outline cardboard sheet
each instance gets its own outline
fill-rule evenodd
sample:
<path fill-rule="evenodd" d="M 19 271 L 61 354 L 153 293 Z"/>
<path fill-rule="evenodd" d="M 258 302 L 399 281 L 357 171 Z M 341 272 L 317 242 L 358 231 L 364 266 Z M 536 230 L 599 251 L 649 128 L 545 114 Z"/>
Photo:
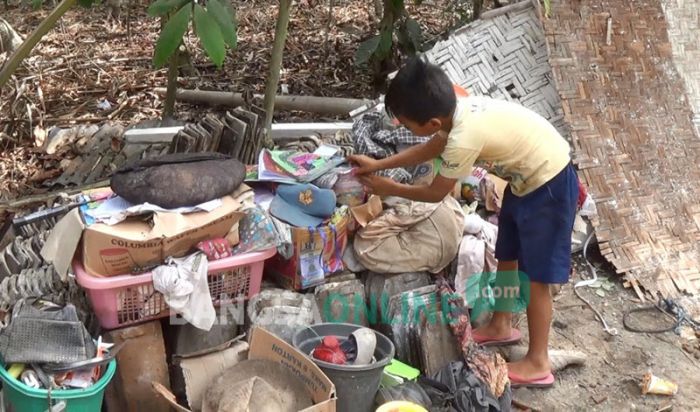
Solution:
<path fill-rule="evenodd" d="M 40 253 L 44 260 L 52 264 L 63 281 L 67 281 L 67 274 L 82 235 L 85 226 L 80 215 L 79 209 L 75 208 L 68 213 L 56 223 Z"/>
<path fill-rule="evenodd" d="M 287 367 L 304 382 L 315 405 L 298 412 L 336 412 L 336 402 L 335 387 L 331 381 L 312 360 L 284 341 L 273 334 L 257 326 L 252 332 L 247 358 L 252 360 L 257 359 L 271 360 Z M 189 385 L 206 385 L 216 377 L 216 367 L 212 365 L 214 370 L 207 369 L 211 363 L 227 358 L 225 354 L 223 358 L 216 358 L 219 352 L 198 358 L 190 358 L 186 361 L 207 358 L 206 367 L 202 366 L 201 362 L 197 362 L 196 366 L 189 365 L 190 372 L 198 372 L 196 377 L 194 373 L 190 375 Z M 192 411 L 177 404 L 175 397 L 165 386 L 152 382 L 153 389 L 164 398 L 179 412 L 190 412 Z M 189 398 L 191 388 L 187 388 Z M 240 357 L 236 362 L 243 361 Z M 233 346 L 229 350 L 237 347 Z"/>

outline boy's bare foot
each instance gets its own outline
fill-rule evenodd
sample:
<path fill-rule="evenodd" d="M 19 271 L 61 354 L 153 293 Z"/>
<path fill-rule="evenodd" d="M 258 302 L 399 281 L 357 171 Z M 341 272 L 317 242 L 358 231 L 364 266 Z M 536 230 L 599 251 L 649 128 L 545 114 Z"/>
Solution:
<path fill-rule="evenodd" d="M 533 360 L 527 356 L 519 361 L 511 362 L 507 364 L 509 372 L 523 379 L 528 380 L 541 378 L 551 373 L 551 366 L 548 359 L 544 361 Z"/>
<path fill-rule="evenodd" d="M 508 339 L 512 337 L 512 313 L 504 312 L 494 312 L 489 322 L 484 326 L 474 329 L 473 333 L 478 336 L 492 340 Z"/>
<path fill-rule="evenodd" d="M 511 337 L 511 328 L 510 324 L 502 324 L 491 321 L 487 324 L 481 327 L 474 329 L 473 333 L 493 340 L 507 339 Z"/>

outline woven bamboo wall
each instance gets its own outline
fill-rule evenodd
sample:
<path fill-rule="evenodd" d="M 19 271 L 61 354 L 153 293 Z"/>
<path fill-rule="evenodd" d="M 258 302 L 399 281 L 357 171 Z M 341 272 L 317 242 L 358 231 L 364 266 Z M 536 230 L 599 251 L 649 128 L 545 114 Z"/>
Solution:
<path fill-rule="evenodd" d="M 543 20 L 552 69 L 567 120 L 571 127 L 576 162 L 598 205 L 599 216 L 594 223 L 602 252 L 641 294 L 640 287 L 648 293 L 674 297 L 686 292 L 696 294 L 700 286 L 700 139 L 694 133 L 691 107 L 686 96 L 684 83 L 672 61 L 673 48 L 669 40 L 667 23 L 659 0 L 638 1 L 618 0 L 553 0 L 552 17 Z M 608 31 L 608 18 L 612 27 Z"/>
<path fill-rule="evenodd" d="M 553 83 L 544 38 L 544 34 L 536 11 L 532 3 L 525 1 L 487 12 L 479 19 L 461 28 L 446 40 L 438 43 L 424 55 L 430 61 L 442 67 L 453 82 L 465 88 L 472 94 L 483 95 L 517 102 L 537 112 L 546 118 L 567 138 L 569 134 L 565 123 L 561 102 Z"/>
<path fill-rule="evenodd" d="M 668 25 L 669 37 L 672 45 L 673 59 L 678 70 L 685 82 L 687 92 L 694 114 L 694 122 L 696 126 L 696 130 L 700 130 L 700 63 L 700 17 L 700 0 L 662 0 L 662 5 Z"/>

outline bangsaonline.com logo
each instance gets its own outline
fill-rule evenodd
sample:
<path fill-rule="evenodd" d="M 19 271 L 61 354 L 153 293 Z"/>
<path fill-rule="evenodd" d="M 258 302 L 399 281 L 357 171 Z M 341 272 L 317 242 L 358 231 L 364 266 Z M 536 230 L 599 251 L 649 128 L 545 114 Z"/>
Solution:
<path fill-rule="evenodd" d="M 494 273 L 490 272 L 471 275 L 463 285 L 456 285 L 456 293 L 439 295 L 434 291 L 423 294 L 411 291 L 392 296 L 386 293 L 365 295 L 360 293 L 350 295 L 333 292 L 329 293 L 321 307 L 313 310 L 319 310 L 324 321 L 336 323 L 349 323 L 360 324 L 366 322 L 371 325 L 381 324 L 392 325 L 400 324 L 413 325 L 420 324 L 424 321 L 430 324 L 442 323 L 449 324 L 456 322 L 459 315 L 460 308 L 450 302 L 461 297 L 465 303 L 464 307 L 469 308 L 472 320 L 483 314 L 492 311 L 520 313 L 526 309 L 530 299 L 529 280 L 523 271 Z M 221 303 L 217 309 L 217 317 L 215 324 L 224 325 L 230 323 L 242 325 L 245 319 L 245 303 L 243 297 L 232 298 L 224 296 L 219 299 Z M 179 316 L 171 314 L 170 319 L 171 324 L 184 324 L 188 322 Z M 313 305 L 320 304 L 313 299 Z"/>

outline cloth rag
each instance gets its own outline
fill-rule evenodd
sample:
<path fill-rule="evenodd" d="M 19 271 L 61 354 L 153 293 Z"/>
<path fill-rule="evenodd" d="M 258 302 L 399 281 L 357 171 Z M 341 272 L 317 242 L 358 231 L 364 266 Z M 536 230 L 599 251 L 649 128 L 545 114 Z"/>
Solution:
<path fill-rule="evenodd" d="M 449 196 L 439 203 L 429 203 L 405 201 L 394 205 L 357 232 L 354 242 L 354 247 L 358 261 L 369 270 L 379 273 L 399 273 L 428 271 L 436 274 L 450 264 L 457 254 L 462 235 L 464 214 L 456 200 Z"/>
<path fill-rule="evenodd" d="M 510 387 L 510 383 L 506 361 L 500 354 L 490 352 L 479 345 L 473 340 L 470 318 L 463 296 L 455 293 L 444 277 L 437 280 L 438 293 L 441 301 L 446 300 L 447 313 L 446 317 L 451 330 L 456 337 L 465 362 L 471 371 L 485 383 L 491 393 L 500 398 Z"/>
<path fill-rule="evenodd" d="M 208 267 L 208 261 L 203 253 L 199 252 L 183 258 L 168 258 L 165 265 L 161 265 L 153 270 L 153 280 L 154 288 L 162 294 L 170 308 L 179 314 L 192 325 L 200 329 L 209 331 L 215 322 L 216 314 L 210 293 L 207 279 Z"/>
<path fill-rule="evenodd" d="M 373 112 L 364 115 L 355 121 L 352 128 L 355 152 L 358 154 L 365 155 L 377 159 L 382 159 L 398 153 L 400 147 L 411 146 L 425 142 L 430 138 L 417 136 L 404 127 L 400 127 L 392 129 L 388 128 L 384 121 L 381 113 Z M 406 183 L 412 182 L 413 178 L 413 168 L 397 168 L 382 171 L 377 173 L 378 175 L 391 178 L 397 182 Z"/>
<path fill-rule="evenodd" d="M 463 296 L 468 296 L 466 290 L 469 279 L 474 276 L 488 275 L 497 271 L 497 260 L 495 257 L 495 248 L 498 229 L 495 225 L 482 219 L 478 214 L 470 214 L 465 217 L 464 230 L 464 236 L 460 245 L 455 281 L 456 291 Z"/>

